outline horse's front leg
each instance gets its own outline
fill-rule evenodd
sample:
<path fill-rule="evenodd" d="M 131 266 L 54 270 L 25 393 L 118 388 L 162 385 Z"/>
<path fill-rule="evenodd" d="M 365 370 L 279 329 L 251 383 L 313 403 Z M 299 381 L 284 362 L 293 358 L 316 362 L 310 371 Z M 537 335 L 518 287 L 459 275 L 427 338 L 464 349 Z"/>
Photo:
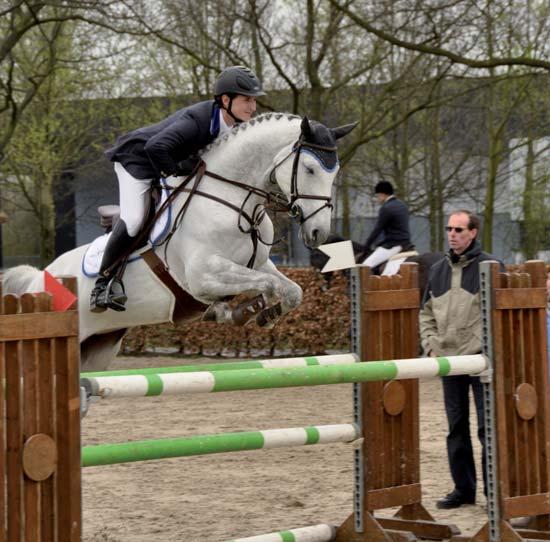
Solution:
<path fill-rule="evenodd" d="M 230 323 L 243 324 L 256 315 L 264 314 L 258 321 L 259 325 L 268 325 L 282 314 L 299 305 L 302 298 L 302 291 L 300 287 L 278 272 L 274 265 L 269 261 L 257 270 L 245 267 L 220 256 L 211 256 L 198 262 L 196 266 L 187 265 L 187 275 L 189 290 L 194 297 L 206 303 L 212 303 L 204 318 L 221 323 Z M 260 294 L 260 296 L 233 309 L 222 299 L 239 294 Z"/>
<path fill-rule="evenodd" d="M 281 283 L 280 302 L 270 306 L 265 309 L 256 317 L 257 324 L 263 327 L 272 327 L 277 319 L 283 315 L 296 308 L 301 304 L 303 293 L 302 288 L 279 271 L 271 261 L 268 259 L 261 269 L 265 272 L 274 275 Z"/>

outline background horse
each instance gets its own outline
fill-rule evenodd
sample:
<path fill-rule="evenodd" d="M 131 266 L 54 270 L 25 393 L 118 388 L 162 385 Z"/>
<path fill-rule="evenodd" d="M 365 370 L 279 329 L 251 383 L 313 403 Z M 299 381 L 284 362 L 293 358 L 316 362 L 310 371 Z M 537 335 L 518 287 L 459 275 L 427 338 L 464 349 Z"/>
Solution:
<path fill-rule="evenodd" d="M 233 322 L 234 314 L 226 298 L 239 294 L 262 295 L 264 312 L 276 306 L 267 316 L 268 323 L 298 306 L 302 298 L 302 288 L 278 271 L 269 258 L 274 226 L 266 212 L 266 202 L 277 202 L 300 222 L 300 235 L 306 246 L 315 247 L 323 243 L 329 234 L 331 221 L 331 191 L 339 166 L 336 153 L 336 140 L 350 132 L 356 124 L 330 129 L 319 123 L 288 114 L 266 114 L 239 125 L 204 149 L 201 156 L 206 165 L 206 174 L 191 179 L 172 204 L 172 223 L 171 238 L 155 251 L 170 272 L 175 282 L 199 302 L 209 305 L 209 319 L 222 323 Z M 72 275 L 78 278 L 81 355 L 82 371 L 105 370 L 119 350 L 123 334 L 128 327 L 173 321 L 175 299 L 169 288 L 164 285 L 141 258 L 128 264 L 124 277 L 128 301 L 124 312 L 91 313 L 88 302 L 95 279 L 82 273 L 83 258 L 88 248 L 87 244 L 63 254 L 45 269 L 54 276 Z M 21 294 L 25 292 L 43 291 L 43 272 L 29 266 L 17 266 L 4 274 L 4 293 Z M 175 190 L 186 180 L 174 177 L 167 180 Z"/>

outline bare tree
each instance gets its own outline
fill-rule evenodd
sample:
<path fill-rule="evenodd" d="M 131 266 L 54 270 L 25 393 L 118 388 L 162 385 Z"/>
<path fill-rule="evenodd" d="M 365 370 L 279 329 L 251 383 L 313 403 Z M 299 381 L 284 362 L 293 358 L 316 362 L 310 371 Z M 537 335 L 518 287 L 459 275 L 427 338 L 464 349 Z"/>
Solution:
<path fill-rule="evenodd" d="M 442 33 L 449 30 L 451 26 L 440 27 L 434 24 L 435 20 L 434 14 L 443 10 L 451 10 L 455 15 L 455 23 L 460 18 L 474 19 L 471 14 L 475 11 L 475 16 L 484 10 L 477 2 L 454 0 L 416 3 L 414 7 L 416 17 L 420 17 L 426 24 L 417 24 L 416 29 L 425 28 L 424 32 L 417 36 L 416 40 L 403 39 L 400 34 L 405 29 L 391 29 L 382 28 L 372 22 L 375 18 L 363 13 L 359 6 L 364 4 L 350 0 L 329 0 L 332 6 L 344 13 L 359 26 L 369 33 L 393 45 L 428 55 L 445 58 L 455 63 L 478 69 L 488 69 L 503 66 L 521 66 L 550 70 L 550 62 L 546 59 L 548 55 L 548 41 L 550 8 L 547 3 L 531 1 L 527 2 L 527 12 L 533 14 L 528 23 L 534 25 L 533 32 L 541 37 L 543 46 L 533 50 L 530 43 L 522 43 L 521 39 L 516 40 L 516 44 L 523 54 L 515 56 L 501 56 L 495 51 L 489 51 L 486 57 L 481 51 L 474 57 L 465 55 L 455 43 L 448 48 L 440 45 Z M 508 16 L 518 16 L 518 6 L 510 2 Z M 409 3 L 395 2 L 404 6 L 403 11 L 412 11 Z"/>

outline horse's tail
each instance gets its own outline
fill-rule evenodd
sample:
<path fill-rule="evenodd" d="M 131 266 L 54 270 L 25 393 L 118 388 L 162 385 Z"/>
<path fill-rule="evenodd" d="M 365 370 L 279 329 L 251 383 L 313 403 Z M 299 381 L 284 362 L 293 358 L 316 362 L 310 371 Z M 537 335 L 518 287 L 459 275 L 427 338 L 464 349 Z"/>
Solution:
<path fill-rule="evenodd" d="M 19 295 L 28 292 L 36 292 L 43 291 L 43 272 L 35 267 L 28 265 L 22 265 L 8 269 L 4 272 L 2 280 L 3 288 L 2 287 L 3 294 L 14 294 Z"/>

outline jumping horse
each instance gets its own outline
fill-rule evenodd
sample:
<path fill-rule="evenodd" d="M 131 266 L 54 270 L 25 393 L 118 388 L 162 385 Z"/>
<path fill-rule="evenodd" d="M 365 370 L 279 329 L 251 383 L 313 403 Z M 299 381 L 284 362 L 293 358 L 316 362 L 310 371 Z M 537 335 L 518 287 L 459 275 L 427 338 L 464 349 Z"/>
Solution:
<path fill-rule="evenodd" d="M 287 212 L 300 223 L 300 235 L 306 246 L 314 248 L 323 243 L 329 234 L 331 225 L 332 185 L 339 168 L 336 141 L 350 132 L 356 124 L 330 129 L 320 123 L 289 114 L 268 113 L 234 127 L 232 131 L 218 138 L 202 151 L 196 175 L 186 178 L 168 177 L 166 188 L 170 193 L 171 227 L 163 245 L 147 248 L 150 267 L 143 257 L 135 258 L 126 266 L 124 280 L 128 301 L 124 312 L 91 313 L 87 303 L 95 280 L 83 273 L 83 259 L 90 245 L 82 246 L 63 254 L 45 268 L 53 276 L 72 275 L 78 278 L 81 355 L 81 371 L 105 370 L 119 350 L 124 332 L 133 326 L 171 321 L 184 321 L 201 316 L 215 322 L 244 324 L 254 318 L 261 325 L 271 326 L 281 316 L 298 306 L 302 298 L 302 288 L 277 270 L 269 258 L 274 232 L 273 224 L 267 212 L 268 208 Z M 3 292 L 18 294 L 43 290 L 43 272 L 31 266 L 19 266 L 5 271 Z M 228 303 L 228 298 L 242 294 L 256 297 L 236 310 Z M 177 292 L 187 294 L 188 308 L 176 300 Z M 157 275 L 167 278 L 163 283 Z"/>

